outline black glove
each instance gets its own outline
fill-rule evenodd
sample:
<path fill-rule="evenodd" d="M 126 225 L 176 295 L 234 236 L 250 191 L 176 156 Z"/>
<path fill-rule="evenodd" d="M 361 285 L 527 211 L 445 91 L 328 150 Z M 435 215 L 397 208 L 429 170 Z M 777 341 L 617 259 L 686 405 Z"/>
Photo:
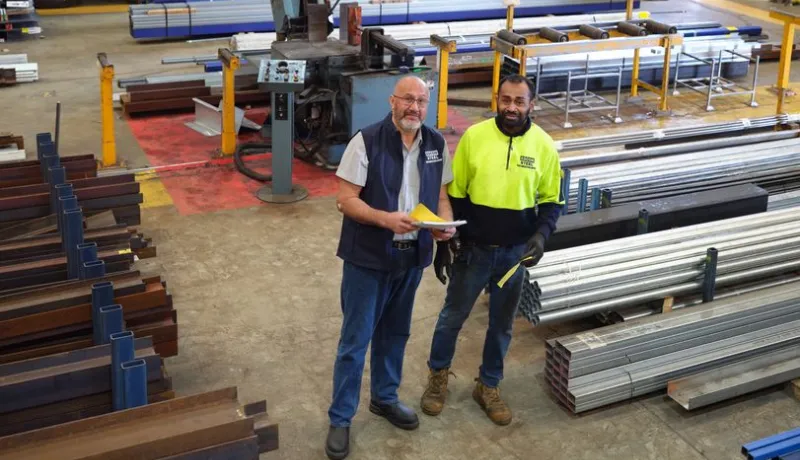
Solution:
<path fill-rule="evenodd" d="M 539 262 L 543 255 L 545 241 L 544 237 L 541 233 L 537 233 L 527 242 L 526 252 L 522 257 L 521 264 L 528 268 L 535 266 Z"/>
<path fill-rule="evenodd" d="M 452 278 L 452 257 L 450 251 L 449 242 L 445 241 L 437 242 L 436 252 L 433 264 L 436 276 L 440 280 L 443 285 L 447 285 L 447 277 Z"/>

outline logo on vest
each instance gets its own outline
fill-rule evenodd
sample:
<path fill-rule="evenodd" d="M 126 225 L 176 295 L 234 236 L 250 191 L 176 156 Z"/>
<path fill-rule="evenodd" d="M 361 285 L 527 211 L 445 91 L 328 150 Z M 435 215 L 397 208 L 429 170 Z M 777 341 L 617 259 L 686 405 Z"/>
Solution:
<path fill-rule="evenodd" d="M 536 169 L 535 162 L 535 158 L 531 157 L 524 156 L 520 156 L 519 160 L 518 167 L 529 169 Z"/>
<path fill-rule="evenodd" d="M 442 162 L 443 160 L 442 156 L 438 150 L 427 150 L 424 152 L 426 159 L 426 164 Z"/>

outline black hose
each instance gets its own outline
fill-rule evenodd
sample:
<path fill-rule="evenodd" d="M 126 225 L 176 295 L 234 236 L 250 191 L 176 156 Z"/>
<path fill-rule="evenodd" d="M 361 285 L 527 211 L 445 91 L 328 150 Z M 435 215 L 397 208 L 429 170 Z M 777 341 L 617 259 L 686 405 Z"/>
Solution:
<path fill-rule="evenodd" d="M 272 148 L 270 143 L 262 143 L 252 142 L 238 145 L 234 154 L 234 161 L 237 168 L 241 173 L 250 178 L 262 182 L 271 182 L 273 177 L 272 174 L 265 175 L 257 172 L 247 167 L 243 160 L 244 156 L 260 153 L 264 153 Z"/>

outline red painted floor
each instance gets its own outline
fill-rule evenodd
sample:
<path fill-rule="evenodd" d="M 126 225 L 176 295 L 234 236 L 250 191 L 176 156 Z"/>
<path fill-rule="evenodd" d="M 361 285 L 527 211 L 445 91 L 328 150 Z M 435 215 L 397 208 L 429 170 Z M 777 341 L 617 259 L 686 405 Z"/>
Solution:
<path fill-rule="evenodd" d="M 207 137 L 185 126 L 185 122 L 193 120 L 194 114 L 157 116 L 127 120 L 134 135 L 147 156 L 151 166 L 159 168 L 159 176 L 179 212 L 184 215 L 204 213 L 262 205 L 268 206 L 255 197 L 255 192 L 264 185 L 239 173 L 231 159 L 219 159 L 220 136 Z M 309 199 L 335 195 L 338 186 L 335 173 L 296 159 L 293 163 L 293 182 L 309 189 Z M 448 122 L 456 129 L 456 134 L 446 134 L 451 154 L 454 152 L 460 135 L 472 122 L 454 109 L 450 109 Z M 271 163 L 270 154 L 246 157 L 248 166 L 262 173 L 269 173 Z M 258 142 L 262 137 L 257 133 L 242 128 L 238 142 Z M 265 109 L 255 109 L 247 112 L 247 117 L 257 123 L 262 123 L 267 115 Z"/>

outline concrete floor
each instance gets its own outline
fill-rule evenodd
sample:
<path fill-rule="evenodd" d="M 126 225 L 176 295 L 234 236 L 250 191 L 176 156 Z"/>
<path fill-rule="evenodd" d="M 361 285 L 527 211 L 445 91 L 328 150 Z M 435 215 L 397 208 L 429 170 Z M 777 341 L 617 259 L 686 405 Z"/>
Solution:
<path fill-rule="evenodd" d="M 160 274 L 166 279 L 179 314 L 180 356 L 166 360 L 177 393 L 186 394 L 237 385 L 242 403 L 267 398 L 271 418 L 280 424 L 280 450 L 263 456 L 267 459 L 324 459 L 323 444 L 326 431 L 332 367 L 341 320 L 338 298 L 341 264 L 334 254 L 341 220 L 330 198 L 308 200 L 287 207 L 267 206 L 183 217 L 171 206 L 144 208 L 141 229 L 158 246 L 158 257 L 137 264 L 144 272 Z M 552 401 L 542 379 L 544 339 L 568 333 L 581 325 L 534 330 L 526 321 L 518 320 L 501 391 L 514 412 L 514 422 L 508 427 L 495 427 L 470 398 L 478 366 L 487 322 L 486 298 L 480 299 L 462 332 L 453 370 L 456 374 L 446 409 L 439 418 L 423 417 L 420 429 L 409 434 L 366 412 L 367 391 L 362 391 L 362 406 L 352 429 L 352 459 L 462 459 L 467 457 L 503 459 L 737 459 L 741 444 L 800 425 L 800 404 L 779 387 L 688 415 L 660 393 L 574 417 Z M 108 52 L 121 78 L 171 70 L 158 62 L 162 56 L 211 53 L 224 42 L 137 44 L 128 36 L 126 15 L 49 17 L 42 20 L 46 39 L 2 45 L 13 53 L 25 52 L 40 65 L 41 82 L 2 90 L 4 110 L 0 111 L 0 131 L 17 132 L 32 140 L 37 132 L 51 129 L 56 100 L 64 104 L 62 148 L 64 155 L 99 151 L 100 145 L 96 52 Z M 401 397 L 416 408 L 425 383 L 427 355 L 434 323 L 444 297 L 444 288 L 427 270 L 417 297 L 412 333 L 407 350 Z M 117 123 L 118 152 L 129 166 L 143 166 L 147 161 L 124 122 Z M 645 9 L 683 10 L 701 8 L 700 2 L 645 2 Z M 692 10 L 706 18 L 716 13 Z M 369 388 L 368 367 L 362 388 Z"/>

